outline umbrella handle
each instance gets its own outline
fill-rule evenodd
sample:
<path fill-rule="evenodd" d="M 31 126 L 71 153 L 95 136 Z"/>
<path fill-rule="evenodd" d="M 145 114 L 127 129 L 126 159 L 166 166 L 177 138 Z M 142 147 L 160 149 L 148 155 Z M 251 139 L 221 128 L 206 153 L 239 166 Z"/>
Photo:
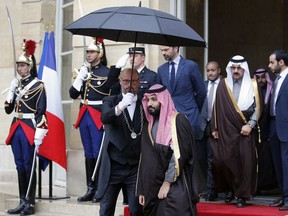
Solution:
<path fill-rule="evenodd" d="M 85 63 L 86 57 L 86 38 L 87 37 L 83 36 L 83 59 Z M 83 11 L 81 0 L 78 0 L 79 9 L 80 15 L 80 17 L 83 17 L 84 16 Z"/>
<path fill-rule="evenodd" d="M 133 56 L 132 65 L 131 79 L 130 84 L 129 92 L 132 92 L 132 81 L 134 68 L 135 54 L 137 40 L 138 34 L 138 32 L 136 32 L 134 44 Z"/>

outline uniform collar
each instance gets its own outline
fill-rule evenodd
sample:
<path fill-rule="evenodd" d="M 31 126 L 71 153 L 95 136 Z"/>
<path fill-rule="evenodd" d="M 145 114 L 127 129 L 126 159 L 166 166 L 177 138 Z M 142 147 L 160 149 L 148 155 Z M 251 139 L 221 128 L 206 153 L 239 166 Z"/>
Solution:
<path fill-rule="evenodd" d="M 91 66 L 91 70 L 99 68 L 101 65 L 101 63 L 97 64 L 99 65 Z"/>
<path fill-rule="evenodd" d="M 28 82 L 33 79 L 35 78 L 30 75 L 29 75 L 25 77 L 20 79 L 21 82 L 23 83 Z"/>
<path fill-rule="evenodd" d="M 143 72 L 144 74 L 144 70 L 142 70 L 146 67 L 145 66 L 144 64 L 143 66 L 137 69 L 138 73 L 139 73 Z"/>

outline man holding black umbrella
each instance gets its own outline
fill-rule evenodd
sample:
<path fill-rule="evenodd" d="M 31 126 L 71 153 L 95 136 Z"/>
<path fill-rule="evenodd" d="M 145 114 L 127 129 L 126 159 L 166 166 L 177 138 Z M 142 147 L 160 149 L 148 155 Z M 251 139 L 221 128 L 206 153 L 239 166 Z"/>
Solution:
<path fill-rule="evenodd" d="M 120 73 L 119 80 L 122 93 L 104 98 L 103 102 L 101 119 L 105 126 L 105 138 L 103 143 L 103 147 L 99 178 L 99 186 L 97 196 L 100 200 L 100 216 L 113 216 L 115 212 L 115 208 L 118 196 L 121 189 L 124 189 L 127 193 L 129 208 L 131 216 L 140 216 L 143 214 L 142 209 L 135 195 L 135 191 L 137 176 L 138 166 L 141 148 L 141 136 L 144 124 L 146 119 L 142 108 L 141 101 L 137 95 L 137 91 L 139 83 L 139 75 L 137 71 L 130 68 L 126 68 Z"/>

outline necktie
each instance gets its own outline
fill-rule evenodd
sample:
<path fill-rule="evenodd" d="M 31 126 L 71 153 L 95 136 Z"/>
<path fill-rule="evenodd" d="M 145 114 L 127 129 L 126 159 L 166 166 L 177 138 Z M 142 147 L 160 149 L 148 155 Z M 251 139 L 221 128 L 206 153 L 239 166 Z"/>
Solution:
<path fill-rule="evenodd" d="M 209 121 L 211 118 L 212 111 L 213 105 L 213 99 L 215 88 L 215 82 L 213 82 L 215 81 L 211 82 L 211 86 L 209 91 L 207 99 L 208 105 L 208 113 L 207 120 Z"/>
<path fill-rule="evenodd" d="M 279 79 L 282 77 L 278 75 L 273 84 L 272 93 L 270 103 L 270 116 L 275 116 L 275 109 L 276 95 L 276 91 Z"/>
<path fill-rule="evenodd" d="M 170 84 L 172 90 L 174 88 L 175 80 L 175 63 L 173 62 L 169 63 L 171 64 L 171 69 L 170 80 Z"/>

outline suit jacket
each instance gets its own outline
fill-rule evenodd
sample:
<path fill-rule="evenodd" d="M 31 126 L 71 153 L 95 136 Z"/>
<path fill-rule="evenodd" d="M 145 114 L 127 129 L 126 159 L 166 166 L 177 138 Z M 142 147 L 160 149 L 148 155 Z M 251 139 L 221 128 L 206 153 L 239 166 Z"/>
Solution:
<path fill-rule="evenodd" d="M 100 199 L 103 195 L 109 182 L 110 175 L 111 171 L 111 161 L 124 165 L 132 167 L 138 166 L 140 156 L 141 146 L 141 141 L 139 136 L 135 139 L 131 139 L 131 133 L 125 121 L 123 113 L 118 116 L 115 115 L 115 108 L 118 103 L 122 100 L 122 94 L 105 97 L 103 100 L 101 121 L 104 123 L 105 132 L 105 136 L 103 144 L 101 163 L 100 170 L 98 188 L 98 196 Z M 145 118 L 144 111 L 142 113 L 143 117 L 141 121 L 141 115 L 140 109 L 141 103 L 140 99 L 137 100 L 134 115 L 132 122 L 127 109 L 124 110 L 128 119 L 129 123 L 136 133 L 139 133 L 141 130 L 141 122 L 142 120 L 142 129 L 145 122 Z"/>
<path fill-rule="evenodd" d="M 279 90 L 279 92 L 276 101 L 275 110 L 276 108 L 276 129 L 278 137 L 279 138 L 281 142 L 288 142 L 288 135 L 287 131 L 288 125 L 288 114 L 287 110 L 288 104 L 288 75 L 287 75 L 284 80 Z"/>
<path fill-rule="evenodd" d="M 207 125 L 208 111 L 208 102 L 207 97 L 206 97 L 203 104 L 201 112 L 201 122 L 200 127 L 202 132 L 204 133 L 205 129 Z M 207 81 L 204 81 L 206 92 L 208 91 L 208 86 L 209 80 L 205 80 Z"/>
<path fill-rule="evenodd" d="M 157 83 L 161 84 L 167 87 L 167 88 L 170 93 L 176 108 L 178 112 L 185 114 L 188 118 L 193 130 L 196 139 L 201 139 L 201 128 L 200 130 L 201 119 L 200 112 L 202 108 L 204 101 L 206 97 L 206 91 L 203 79 L 202 78 L 199 67 L 195 62 L 181 57 L 178 68 L 176 73 L 175 84 L 173 90 L 170 85 L 169 75 L 169 63 L 167 62 L 162 65 L 158 68 L 157 79 Z"/>

